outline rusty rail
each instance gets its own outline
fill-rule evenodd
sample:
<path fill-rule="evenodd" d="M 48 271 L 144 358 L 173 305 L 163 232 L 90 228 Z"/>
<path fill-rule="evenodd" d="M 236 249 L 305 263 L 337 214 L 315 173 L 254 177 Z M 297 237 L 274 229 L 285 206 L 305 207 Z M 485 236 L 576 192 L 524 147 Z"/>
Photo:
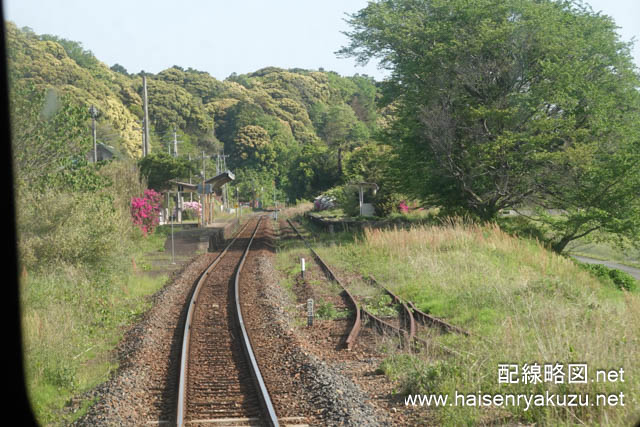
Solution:
<path fill-rule="evenodd" d="M 404 301 L 388 289 L 377 282 L 374 277 L 370 275 L 369 277 L 363 279 L 367 280 L 368 278 L 369 283 L 381 289 L 391 297 L 393 302 L 402 306 L 403 312 L 406 322 L 409 326 L 408 331 L 408 338 L 410 342 L 415 338 L 416 332 L 416 322 L 412 312 Z"/>
<path fill-rule="evenodd" d="M 369 312 L 363 307 L 359 307 L 355 298 L 340 281 L 337 276 L 316 252 L 293 224 L 291 220 L 287 219 L 288 223 L 311 252 L 325 274 L 331 280 L 337 283 L 349 297 L 356 310 L 356 323 L 349 336 L 347 343 L 350 350 L 354 345 L 361 327 L 361 318 L 367 318 L 375 323 L 381 330 L 385 330 L 399 336 L 403 337 L 410 343 L 414 343 L 424 347 L 431 347 L 434 343 L 429 342 L 416 336 L 417 327 L 416 324 L 416 316 L 422 324 L 428 324 L 439 328 L 445 332 L 454 332 L 469 336 L 470 333 L 443 320 L 420 311 L 411 301 L 406 301 L 396 295 L 387 288 L 379 283 L 373 276 L 363 277 L 364 280 L 381 289 L 391 297 L 393 302 L 402 305 L 403 312 L 408 324 L 408 330 L 402 328 L 398 328 L 392 325 Z M 437 348 L 449 354 L 459 354 L 458 352 L 441 344 L 436 344 Z"/>
<path fill-rule="evenodd" d="M 461 328 L 451 324 L 437 317 L 425 313 L 418 309 L 412 301 L 406 301 L 406 302 L 394 294 L 388 289 L 382 285 L 370 274 L 367 279 L 374 285 L 382 289 L 396 301 L 404 305 L 406 309 L 416 315 L 420 319 L 421 323 L 426 324 L 440 328 L 443 332 L 453 332 L 468 336 L 470 336 L 469 332 Z M 413 314 L 410 318 L 414 319 Z"/>
<path fill-rule="evenodd" d="M 330 268 L 321 258 L 306 240 L 299 231 L 293 224 L 291 220 L 287 219 L 287 221 L 291 227 L 311 252 L 315 259 L 318 263 L 329 279 L 335 282 L 343 289 L 354 308 L 355 316 L 354 324 L 346 340 L 347 349 L 351 350 L 354 346 L 361 329 L 362 323 L 360 310 L 356 300 L 353 296 L 342 284 Z"/>

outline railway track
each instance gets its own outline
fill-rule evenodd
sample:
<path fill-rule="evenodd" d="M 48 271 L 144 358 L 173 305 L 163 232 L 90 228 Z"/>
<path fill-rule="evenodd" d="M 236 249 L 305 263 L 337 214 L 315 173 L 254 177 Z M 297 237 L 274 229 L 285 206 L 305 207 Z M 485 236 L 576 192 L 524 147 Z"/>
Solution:
<path fill-rule="evenodd" d="M 189 305 L 183 338 L 176 418 L 176 425 L 261 425 L 278 426 L 279 422 L 256 360 L 243 320 L 239 297 L 239 280 L 243 265 L 263 217 L 249 221 L 199 278 Z"/>
<path fill-rule="evenodd" d="M 287 219 L 287 222 L 294 231 L 297 236 L 301 239 L 312 254 L 314 258 L 325 274 L 329 279 L 337 283 L 342 289 L 347 298 L 349 305 L 353 308 L 355 313 L 354 322 L 345 342 L 347 349 L 350 350 L 354 347 L 362 326 L 362 322 L 360 308 L 354 296 L 342 284 L 330 268 L 320 257 L 299 231 L 294 225 L 291 220 Z"/>
<path fill-rule="evenodd" d="M 341 287 L 348 297 L 356 313 L 352 328 L 346 342 L 347 349 L 351 350 L 355 345 L 360 331 L 363 326 L 363 320 L 368 319 L 367 324 L 384 333 L 389 333 L 403 338 L 408 345 L 413 346 L 430 347 L 432 343 L 417 337 L 417 324 L 440 329 L 443 333 L 458 333 L 469 336 L 468 332 L 443 320 L 420 311 L 411 301 L 406 301 L 396 295 L 371 276 L 362 278 L 369 284 L 380 289 L 391 298 L 392 303 L 402 307 L 399 311 L 399 326 L 394 325 L 373 314 L 350 293 L 330 267 L 317 253 L 307 241 L 290 219 L 286 219 L 289 225 L 310 251 L 313 257 L 329 280 L 333 281 Z M 455 351 L 438 343 L 439 349 L 446 353 L 456 353 Z"/>

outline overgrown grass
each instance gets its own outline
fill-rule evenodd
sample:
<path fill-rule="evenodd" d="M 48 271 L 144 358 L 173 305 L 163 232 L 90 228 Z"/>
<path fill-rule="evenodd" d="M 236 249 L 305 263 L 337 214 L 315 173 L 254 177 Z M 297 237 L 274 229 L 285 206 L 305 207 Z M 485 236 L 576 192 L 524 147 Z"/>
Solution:
<path fill-rule="evenodd" d="M 425 352 L 415 360 L 410 356 L 390 358 L 384 368 L 398 379 L 402 393 L 446 393 L 453 399 L 455 392 L 501 394 L 572 393 L 589 394 L 592 403 L 597 393 L 623 393 L 625 406 L 556 407 L 548 405 L 532 407 L 518 406 L 482 408 L 456 405 L 437 409 L 442 424 L 454 425 L 493 422 L 520 422 L 550 425 L 596 424 L 627 425 L 637 420 L 640 396 L 640 362 L 636 355 L 640 353 L 640 294 L 619 289 L 610 281 L 602 281 L 570 260 L 547 250 L 535 241 L 514 238 L 495 226 L 483 226 L 454 222 L 449 224 L 390 230 L 367 230 L 353 241 L 343 240 L 336 246 L 318 238 L 317 249 L 328 262 L 346 271 L 355 271 L 364 275 L 371 274 L 401 296 L 414 302 L 422 309 L 471 331 L 472 336 L 443 335 L 437 340 L 460 353 L 449 357 Z M 499 364 L 517 364 L 521 373 L 524 365 L 561 363 L 566 371 L 569 363 L 587 363 L 589 383 L 584 384 L 557 384 L 553 382 L 502 384 L 498 381 Z M 624 369 L 626 382 L 594 382 L 596 369 Z"/>
<path fill-rule="evenodd" d="M 132 272 L 132 259 L 122 257 L 117 264 L 113 259 L 108 265 L 120 265 L 115 268 L 106 266 L 91 268 L 62 264 L 24 275 L 21 281 L 21 299 L 23 315 L 24 356 L 28 391 L 34 412 L 39 422 L 45 425 L 66 425 L 83 413 L 65 414 L 63 409 L 72 397 L 85 391 L 106 380 L 111 372 L 117 367 L 113 352 L 126 327 L 149 307 L 150 303 L 145 297 L 159 289 L 168 280 L 166 275 L 151 277 Z M 165 237 L 160 233 L 139 242 L 132 254 L 140 264 L 144 264 L 143 253 L 163 248 Z"/>
<path fill-rule="evenodd" d="M 334 320 L 339 319 L 345 319 L 350 317 L 354 314 L 352 310 L 344 309 L 340 310 L 335 307 L 332 302 L 319 300 L 316 307 L 315 311 L 315 315 L 319 318 L 324 319 Z"/>
<path fill-rule="evenodd" d="M 375 216 L 348 216 L 341 207 L 321 211 L 312 211 L 312 213 L 318 217 L 325 219 L 330 219 L 354 221 L 377 221 L 386 222 L 390 224 L 402 224 L 411 225 L 432 224 L 437 221 L 439 209 L 435 208 L 414 210 L 406 213 L 395 212 L 385 217 Z"/>
<path fill-rule="evenodd" d="M 126 327 L 150 306 L 145 297 L 160 288 L 167 280 L 166 276 L 147 277 L 143 273 L 151 267 L 151 261 L 145 259 L 144 254 L 162 250 L 166 236 L 163 230 L 145 238 L 132 224 L 129 212 L 131 197 L 141 194 L 144 188 L 134 166 L 126 162 L 113 162 L 105 165 L 98 172 L 111 184 L 92 190 L 75 191 L 64 187 L 37 191 L 31 188 L 19 188 L 17 194 L 17 218 L 21 272 L 20 285 L 25 373 L 30 400 L 39 423 L 46 425 L 67 425 L 82 414 L 91 403 L 86 401 L 81 404 L 81 410 L 75 413 L 63 410 L 70 400 L 105 380 L 116 367 L 114 350 Z"/>

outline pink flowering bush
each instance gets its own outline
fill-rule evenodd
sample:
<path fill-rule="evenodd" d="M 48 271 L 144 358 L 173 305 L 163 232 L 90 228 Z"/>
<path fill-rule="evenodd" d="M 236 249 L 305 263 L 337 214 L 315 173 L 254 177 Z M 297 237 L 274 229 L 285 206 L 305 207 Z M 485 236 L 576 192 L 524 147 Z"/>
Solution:
<path fill-rule="evenodd" d="M 131 201 L 131 212 L 133 223 L 140 227 L 144 235 L 151 234 L 159 222 L 159 217 L 161 209 L 161 194 L 151 189 L 146 189 L 143 197 L 134 197 Z"/>
<path fill-rule="evenodd" d="M 399 203 L 398 208 L 399 212 L 405 214 L 409 212 L 409 207 L 404 200 Z"/>
<path fill-rule="evenodd" d="M 196 216 L 199 216 L 201 211 L 201 206 L 199 202 L 194 201 L 192 202 L 184 202 L 183 205 L 184 210 L 193 212 Z"/>

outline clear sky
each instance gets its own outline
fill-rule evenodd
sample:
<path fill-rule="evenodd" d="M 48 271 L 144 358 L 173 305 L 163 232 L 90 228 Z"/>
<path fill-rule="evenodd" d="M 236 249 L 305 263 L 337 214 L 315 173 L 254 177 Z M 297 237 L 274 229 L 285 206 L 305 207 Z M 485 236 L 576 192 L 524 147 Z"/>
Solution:
<path fill-rule="evenodd" d="M 353 13 L 366 6 L 368 0 L 184 0 L 180 1 L 114 0 L 107 1 L 67 0 L 5 0 L 3 4 L 5 17 L 20 27 L 29 26 L 38 34 L 48 33 L 79 42 L 109 66 L 119 62 L 130 72 L 136 73 L 142 70 L 155 73 L 174 65 L 206 71 L 218 79 L 223 79 L 233 72 L 243 74 L 268 66 L 332 70 L 344 75 L 367 74 L 379 80 L 388 74 L 371 63 L 365 67 L 357 66 L 352 59 L 337 58 L 335 52 L 349 41 L 341 32 L 350 29 L 344 21 L 347 13 Z M 640 0 L 587 0 L 594 10 L 613 17 L 619 27 L 623 40 L 638 39 L 633 52 L 636 64 L 640 65 Z"/>

